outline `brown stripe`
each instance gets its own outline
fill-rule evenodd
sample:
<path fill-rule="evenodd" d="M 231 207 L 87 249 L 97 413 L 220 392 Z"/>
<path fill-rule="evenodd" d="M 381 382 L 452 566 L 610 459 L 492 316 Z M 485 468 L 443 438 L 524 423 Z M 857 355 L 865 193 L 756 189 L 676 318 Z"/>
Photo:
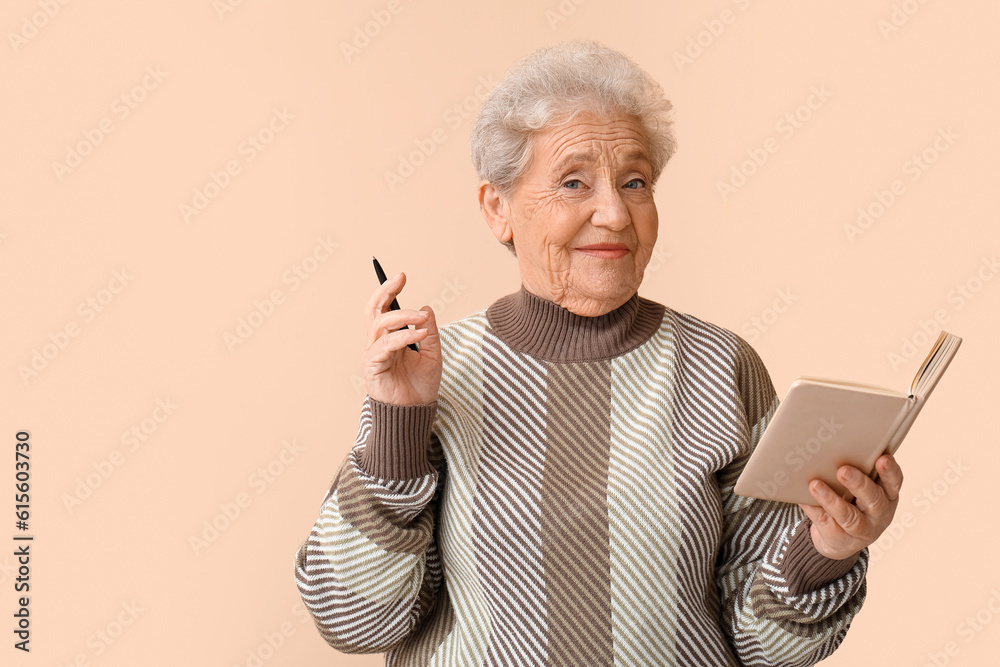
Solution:
<path fill-rule="evenodd" d="M 551 364 L 546 427 L 547 445 L 542 484 L 541 515 L 542 552 L 550 634 L 548 664 L 553 666 L 608 665 L 613 663 L 610 567 L 607 490 L 610 449 L 610 361 L 592 364 Z"/>
<path fill-rule="evenodd" d="M 842 626 L 842 621 L 836 613 L 819 620 L 813 616 L 796 610 L 777 598 L 773 590 L 759 576 L 754 578 L 749 595 L 749 602 L 752 606 L 753 614 L 758 618 L 770 620 L 790 635 L 810 640 L 832 635 L 838 626 Z M 857 598 L 852 598 L 845 606 L 849 609 L 853 606 L 860 608 L 857 600 L 862 599 L 867 590 L 867 582 L 863 581 Z"/>
<path fill-rule="evenodd" d="M 388 507 L 374 498 L 374 491 L 366 486 L 358 476 L 357 468 L 352 464 L 354 458 L 350 455 L 342 466 L 339 476 L 338 501 L 341 516 L 364 536 L 384 550 L 392 552 L 418 554 L 425 550 L 434 526 L 433 510 L 434 500 L 429 505 L 432 511 L 424 511 L 411 520 L 405 519 Z"/>
<path fill-rule="evenodd" d="M 387 664 L 392 664 L 396 667 L 425 667 L 430 664 L 435 655 L 454 628 L 455 622 L 455 613 L 446 586 L 442 586 L 438 592 L 434 609 L 431 615 L 420 628 L 417 632 L 410 636 L 405 643 L 392 652 L 398 659 L 391 663 L 387 655 Z"/>
<path fill-rule="evenodd" d="M 484 665 L 544 665 L 546 652 L 546 627 L 539 513 L 545 444 L 544 415 L 544 368 L 532 359 L 513 354 L 491 336 L 484 348 L 483 373 L 483 438 L 481 456 L 478 462 L 472 526 L 476 555 L 476 575 L 489 611 L 489 640 Z M 509 377 L 527 378 L 516 384 L 509 383 Z"/>

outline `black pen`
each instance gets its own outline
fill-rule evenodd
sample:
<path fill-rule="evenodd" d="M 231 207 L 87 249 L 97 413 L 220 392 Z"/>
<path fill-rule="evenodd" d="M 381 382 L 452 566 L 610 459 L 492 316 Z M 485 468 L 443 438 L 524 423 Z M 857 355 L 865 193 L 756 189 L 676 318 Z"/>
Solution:
<path fill-rule="evenodd" d="M 387 279 L 386 275 L 377 259 L 373 255 L 373 262 L 375 271 L 381 285 L 384 284 Z M 399 310 L 400 306 L 394 297 L 390 305 L 390 310 Z M 416 343 L 411 343 L 407 345 L 414 351 L 419 351 Z M 409 326 L 403 326 L 398 330 L 408 330 Z"/>

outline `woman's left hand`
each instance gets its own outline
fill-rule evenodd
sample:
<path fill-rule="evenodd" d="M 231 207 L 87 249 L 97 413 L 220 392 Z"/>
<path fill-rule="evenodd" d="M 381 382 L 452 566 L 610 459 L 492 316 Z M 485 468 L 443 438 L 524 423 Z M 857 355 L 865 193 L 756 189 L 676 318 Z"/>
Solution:
<path fill-rule="evenodd" d="M 876 461 L 877 483 L 858 469 L 850 466 L 841 466 L 838 472 L 838 480 L 855 495 L 854 503 L 849 503 L 839 496 L 826 484 L 819 480 L 813 480 L 809 485 L 810 492 L 817 501 L 817 505 L 799 505 L 812 521 L 811 536 L 817 551 L 828 558 L 840 560 L 849 557 L 875 542 L 892 521 L 898 502 L 903 476 L 902 470 L 891 455 L 885 454 Z"/>

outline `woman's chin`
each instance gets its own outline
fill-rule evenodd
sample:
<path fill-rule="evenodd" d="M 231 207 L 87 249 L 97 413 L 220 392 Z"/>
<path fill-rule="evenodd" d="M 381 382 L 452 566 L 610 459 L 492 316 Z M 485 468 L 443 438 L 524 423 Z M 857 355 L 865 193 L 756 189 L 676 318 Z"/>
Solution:
<path fill-rule="evenodd" d="M 579 273 L 579 280 L 574 283 L 580 287 L 580 293 L 591 295 L 597 298 L 612 300 L 620 298 L 627 300 L 636 290 L 641 278 L 637 280 L 633 265 L 627 267 L 605 268 L 597 268 Z"/>
<path fill-rule="evenodd" d="M 581 290 L 573 292 L 567 299 L 568 304 L 561 304 L 566 308 L 578 314 L 592 317 L 604 314 L 616 309 L 629 300 L 636 290 L 630 287 L 630 279 L 617 282 L 599 282 L 586 284 Z"/>

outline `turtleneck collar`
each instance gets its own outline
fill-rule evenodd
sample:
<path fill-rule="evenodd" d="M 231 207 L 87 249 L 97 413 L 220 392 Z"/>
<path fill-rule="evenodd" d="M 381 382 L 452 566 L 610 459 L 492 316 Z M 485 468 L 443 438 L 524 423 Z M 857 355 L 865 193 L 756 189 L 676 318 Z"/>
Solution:
<path fill-rule="evenodd" d="M 665 306 L 641 297 L 636 293 L 620 307 L 603 315 L 591 317 L 576 314 L 553 302 L 528 292 L 522 284 L 519 291 L 501 298 L 488 308 L 486 315 L 494 334 L 515 350 L 547 361 L 589 361 L 612 358 L 634 349 L 649 339 L 660 328 Z"/>

